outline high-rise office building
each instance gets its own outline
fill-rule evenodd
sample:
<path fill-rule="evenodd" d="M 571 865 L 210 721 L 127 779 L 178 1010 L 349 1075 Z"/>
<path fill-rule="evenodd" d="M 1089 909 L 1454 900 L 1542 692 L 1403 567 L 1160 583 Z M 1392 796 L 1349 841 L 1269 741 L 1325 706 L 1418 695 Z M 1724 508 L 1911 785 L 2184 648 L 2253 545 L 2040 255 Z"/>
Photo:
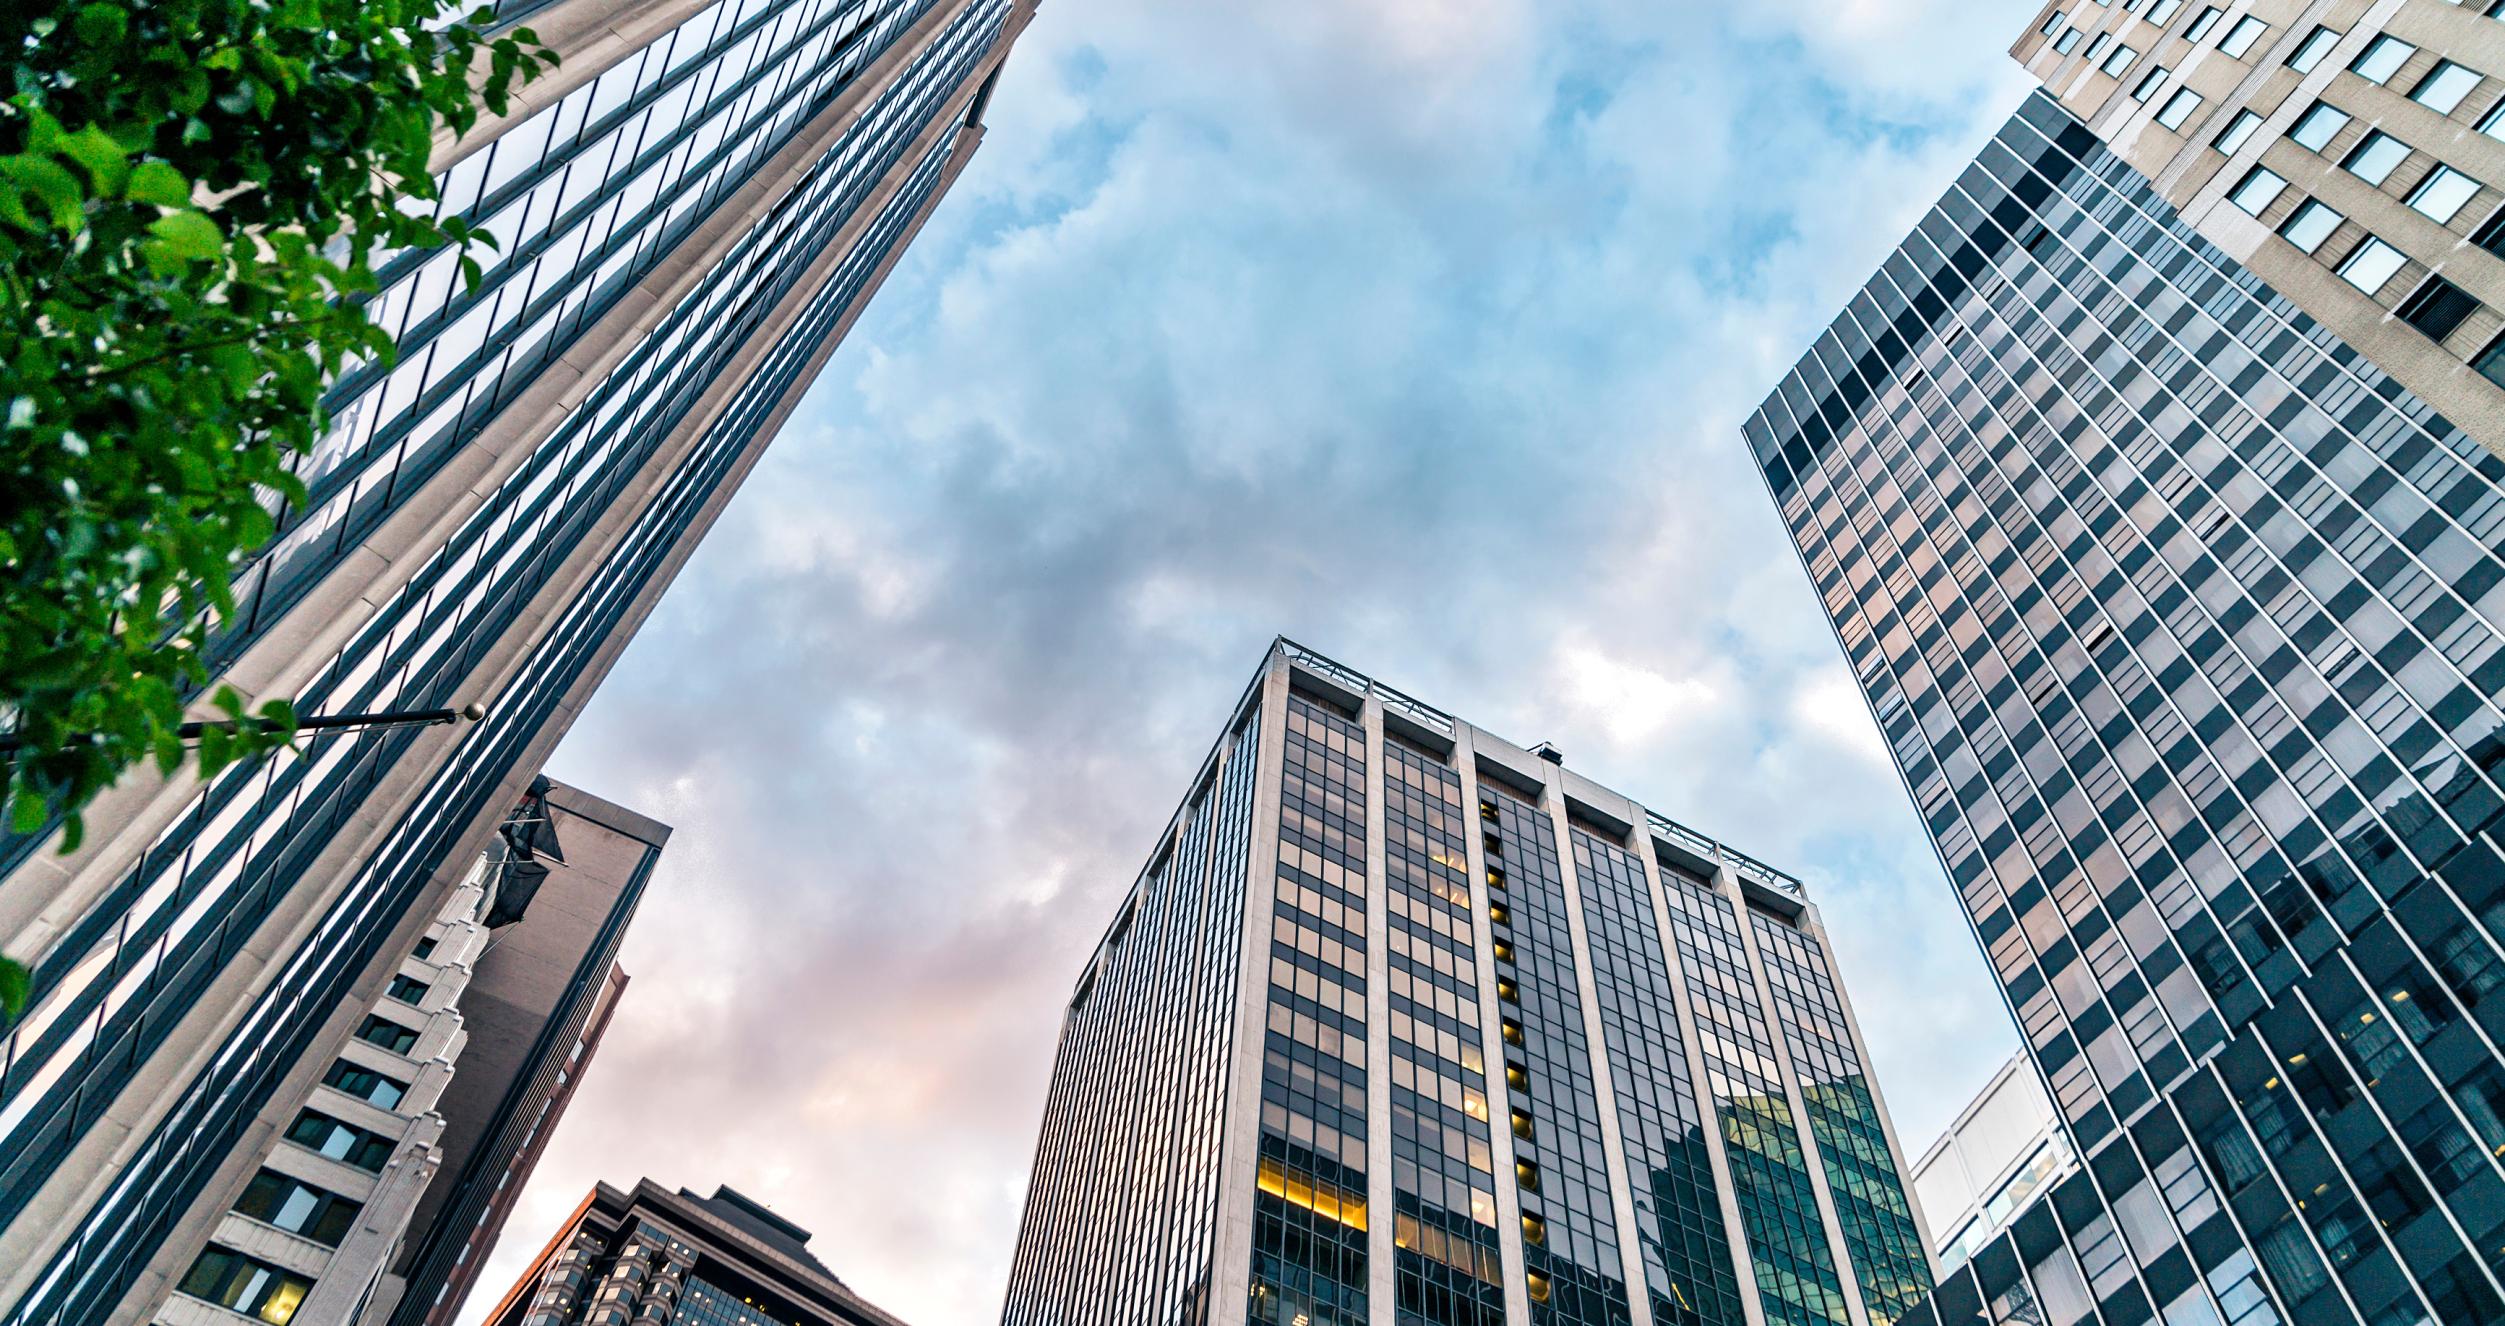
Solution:
<path fill-rule="evenodd" d="M 2012 52 L 2065 107 L 2154 184 L 2155 192 L 2226 254 L 2499 454 L 2505 454 L 2505 20 L 2505 5 L 2479 0 L 2049 0 Z"/>
<path fill-rule="evenodd" d="M 165 1239 L 301 1056 L 345 1009 L 370 1001 L 459 879 L 455 858 L 512 804 L 978 143 L 988 92 L 1033 0 L 504 0 L 564 61 L 523 93 L 511 116 L 441 150 L 442 209 L 476 218 L 501 241 L 474 289 L 447 253 L 409 252 L 387 265 L 372 312 L 402 347 L 397 363 L 351 372 L 330 397 L 336 428 L 300 469 L 312 498 L 239 573 L 240 617 L 214 643 L 213 672 L 249 696 L 290 695 L 310 714 L 486 706 L 485 720 L 461 727 L 387 727 L 309 736 L 301 755 L 169 782 L 135 774 L 89 810 L 87 844 L 63 856 L 44 837 L 0 842 L 0 948 L 33 968 L 31 1004 L 0 1042 L 0 1325 L 99 1323 L 165 1255 Z"/>
<path fill-rule="evenodd" d="M 862 1300 L 808 1250 L 811 1233 L 728 1187 L 718 1187 L 711 1198 L 663 1188 L 646 1179 L 629 1192 L 600 1183 L 484 1319 L 485 1326 L 773 1326 L 904 1326 L 896 1319 Z"/>
<path fill-rule="evenodd" d="M 2223 251 L 2047 93 L 2029 99 L 1745 425 L 1745 435 L 2081 1157 L 2081 1168 L 1947 1279 L 1918 1322 L 2490 1323 L 2505 1319 L 2505 1056 L 2505 858 L 2498 777 L 2505 769 L 2505 461 Z"/>
<path fill-rule="evenodd" d="M 123 1316 L 167 1326 L 215 1326 L 241 1315 L 274 1326 L 447 1322 L 477 1272 L 514 1198 L 590 1061 L 625 981 L 615 955 L 670 831 L 587 793 L 542 779 L 512 812 L 434 922 L 400 959 L 388 984 L 335 1039 L 316 1043 L 166 1241 L 173 1282 L 144 1276 Z"/>
<path fill-rule="evenodd" d="M 1281 640 L 1242 697 L 1079 980 L 1066 1012 L 1004 1311 L 1005 1326 L 1273 1323 L 1277 1326 L 1601 1326 L 1888 1326 L 1930 1287 L 1931 1272 L 1892 1136 L 1817 913 L 1795 880 L 1581 777 L 1547 746 L 1528 751 Z"/>
<path fill-rule="evenodd" d="M 1912 1164 L 1909 1187 L 1933 1239 L 1933 1254 L 1943 1270 L 1953 1269 L 2007 1227 L 2038 1193 L 2076 1169 L 2076 1160 L 2049 1095 L 2025 1054 L 2008 1060 L 1937 1141 Z"/>

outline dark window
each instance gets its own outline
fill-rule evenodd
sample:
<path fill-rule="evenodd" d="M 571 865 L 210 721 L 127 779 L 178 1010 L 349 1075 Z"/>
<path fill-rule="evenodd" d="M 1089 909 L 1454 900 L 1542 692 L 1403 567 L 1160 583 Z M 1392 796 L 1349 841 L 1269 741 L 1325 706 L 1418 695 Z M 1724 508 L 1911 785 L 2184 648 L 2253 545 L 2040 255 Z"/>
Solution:
<path fill-rule="evenodd" d="M 2472 362 L 2472 367 L 2482 375 L 2501 387 L 2505 387 L 2505 336 L 2491 342 Z"/>
<path fill-rule="evenodd" d="M 2401 318 L 2432 339 L 2441 340 L 2448 335 L 2479 307 L 2477 299 L 2441 277 L 2431 276 L 2395 310 Z"/>
<path fill-rule="evenodd" d="M 357 1032 L 359 1038 L 393 1052 L 404 1054 L 412 1048 L 418 1038 L 417 1030 L 377 1014 L 370 1014 Z"/>
<path fill-rule="evenodd" d="M 289 1140 L 304 1148 L 371 1172 L 379 1172 L 390 1156 L 394 1145 L 390 1139 L 307 1108 L 289 1130 Z"/>
<path fill-rule="evenodd" d="M 429 959 L 435 950 L 437 941 L 433 938 L 429 937 L 420 940 L 413 951 L 413 957 L 422 961 Z"/>
<path fill-rule="evenodd" d="M 264 1169 L 249 1183 L 234 1208 L 237 1212 L 327 1246 L 336 1248 L 361 1209 L 361 1204 L 276 1171 Z"/>
<path fill-rule="evenodd" d="M 394 1108 L 406 1094 L 409 1085 L 343 1060 L 336 1063 L 325 1078 L 325 1084 L 344 1093 L 386 1109 Z"/>
<path fill-rule="evenodd" d="M 412 1005 L 418 1005 L 431 988 L 427 983 L 404 975 L 394 975 L 387 992 L 390 998 Z"/>

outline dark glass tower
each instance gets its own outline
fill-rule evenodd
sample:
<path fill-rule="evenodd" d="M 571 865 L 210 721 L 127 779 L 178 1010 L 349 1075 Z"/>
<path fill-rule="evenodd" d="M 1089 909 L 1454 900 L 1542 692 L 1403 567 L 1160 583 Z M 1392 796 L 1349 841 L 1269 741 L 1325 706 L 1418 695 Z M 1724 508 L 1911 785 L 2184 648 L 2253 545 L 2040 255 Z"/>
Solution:
<path fill-rule="evenodd" d="M 1025 0 L 506 0 L 563 58 L 511 114 L 438 154 L 444 209 L 476 219 L 501 242 L 474 289 L 449 253 L 406 252 L 384 266 L 372 313 L 400 339 L 399 361 L 350 372 L 328 400 L 336 427 L 301 467 L 311 499 L 238 574 L 239 619 L 215 642 L 211 670 L 249 696 L 290 695 L 310 714 L 485 705 L 478 724 L 322 733 L 293 755 L 198 780 L 130 776 L 91 809 L 86 846 L 64 857 L 44 837 L 0 841 L 0 947 L 34 969 L 29 1009 L 0 1042 L 0 1324 L 96 1323 L 158 1298 L 176 1274 L 164 1241 L 331 1018 L 379 995 L 390 953 L 404 950 L 454 885 L 441 870 L 513 803 L 977 145 L 991 82 L 1033 9 Z"/>
<path fill-rule="evenodd" d="M 1250 687 L 1079 982 L 1065 1019 L 1003 1319 L 1005 1326 L 1505 1326 L 1889 1326 L 1932 1282 L 1895 1148 L 1819 923 L 1795 881 L 1570 772 L 1552 749 L 1525 750 L 1282 640 Z"/>
<path fill-rule="evenodd" d="M 2191 230 L 2140 176 L 2042 93 L 2024 106 L 1746 425 L 1747 437 L 2085 1165 L 1948 1282 L 1916 1320 L 2143 1323 L 2491 1323 L 2505 1319 L 2505 1058 L 2505 851 L 2499 824 L 2505 648 L 2505 464 Z"/>

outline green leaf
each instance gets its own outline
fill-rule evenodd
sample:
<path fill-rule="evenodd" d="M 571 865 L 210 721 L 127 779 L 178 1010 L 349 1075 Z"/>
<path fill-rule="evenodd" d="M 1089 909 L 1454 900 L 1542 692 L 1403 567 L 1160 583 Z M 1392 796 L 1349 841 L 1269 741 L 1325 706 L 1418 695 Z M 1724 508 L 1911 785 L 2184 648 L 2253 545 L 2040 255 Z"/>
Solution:
<path fill-rule="evenodd" d="M 72 18 L 72 33 L 78 40 L 91 46 L 108 47 L 120 44 L 127 34 L 129 14 L 121 5 L 98 3 L 82 6 Z"/>
<path fill-rule="evenodd" d="M 178 170 L 162 161 L 142 161 L 132 169 L 123 193 L 132 201 L 172 208 L 189 208 L 192 202 L 192 185 Z"/>
<path fill-rule="evenodd" d="M 88 173 L 98 195 L 109 197 L 120 196 L 130 173 L 125 149 L 115 138 L 97 126 L 90 125 L 64 138 L 58 150 L 79 163 Z"/>
<path fill-rule="evenodd" d="M 213 220 L 196 210 L 167 213 L 149 224 L 148 229 L 164 245 L 165 251 L 181 259 L 192 260 L 216 257 L 224 251 L 225 236 Z"/>
<path fill-rule="evenodd" d="M 85 192 L 69 171 L 52 160 L 31 153 L 0 157 L 0 180 L 13 192 L 34 196 L 51 212 L 53 226 L 71 232 L 81 229 Z"/>
<path fill-rule="evenodd" d="M 11 958 L 0 957 L 0 1030 L 13 1025 L 24 1011 L 31 991 L 31 971 L 26 965 Z"/>

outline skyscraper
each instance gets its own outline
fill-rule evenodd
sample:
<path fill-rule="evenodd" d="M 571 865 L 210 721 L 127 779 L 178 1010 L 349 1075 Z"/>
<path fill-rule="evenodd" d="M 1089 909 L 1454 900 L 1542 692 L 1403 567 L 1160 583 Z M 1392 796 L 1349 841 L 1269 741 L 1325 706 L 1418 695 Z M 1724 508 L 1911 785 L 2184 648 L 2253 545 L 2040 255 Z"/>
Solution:
<path fill-rule="evenodd" d="M 2044 93 L 2026 103 L 1745 425 L 1746 437 L 2081 1156 L 2083 1168 L 1949 1279 L 1916 1320 L 2297 1323 L 2505 1320 L 2505 1056 L 2505 856 L 2497 779 L 2505 766 L 2505 462 L 2191 227 L 2145 178 Z"/>
<path fill-rule="evenodd" d="M 447 1320 L 495 1236 L 505 1211 L 589 1061 L 625 981 L 614 957 L 669 833 L 665 827 L 581 791 L 542 779 L 514 810 L 438 916 L 397 963 L 385 989 L 303 1059 L 166 1242 L 166 1254 L 131 1296 L 161 1326 L 210 1326 L 232 1312 L 285 1326 L 399 1320 Z"/>
<path fill-rule="evenodd" d="M 1816 912 L 1795 880 L 1571 772 L 1554 749 L 1518 747 L 1283 640 L 1274 645 L 1078 981 L 1066 1012 L 1003 1317 L 1004 1326 L 1135 1326 L 1146 1323 L 1724 1326 L 1888 1326 L 1931 1285 L 1923 1239 L 1898 1177 L 1903 1169 Z"/>
<path fill-rule="evenodd" d="M 37 838 L 0 844 L 0 948 L 33 967 L 32 1002 L 0 1047 L 0 1324 L 100 1322 L 161 1253 L 164 1238 L 334 1011 L 370 999 L 458 879 L 442 868 L 510 807 L 979 141 L 989 88 L 1033 0 L 507 0 L 564 59 L 503 121 L 442 150 L 443 208 L 478 218 L 502 243 L 475 290 L 456 278 L 453 255 L 413 251 L 388 266 L 372 310 L 402 346 L 396 366 L 366 365 L 332 393 L 335 429 L 301 469 L 312 500 L 240 574 L 241 618 L 215 643 L 213 669 L 249 696 L 288 695 L 316 715 L 485 704 L 485 721 L 459 728 L 388 728 L 312 736 L 299 757 L 167 782 L 134 776 L 91 808 L 87 845 L 65 857 Z"/>
<path fill-rule="evenodd" d="M 682 1188 L 674 1192 L 645 1179 L 628 1191 L 600 1183 L 485 1318 L 485 1326 L 704 1326 L 904 1326 L 900 1321 L 860 1299 L 807 1249 L 811 1234 L 740 1192 L 721 1186 L 708 1198 Z"/>
<path fill-rule="evenodd" d="M 1933 1254 L 1943 1270 L 1955 1268 L 2001 1231 L 2042 1191 L 2077 1168 L 2068 1137 L 2032 1063 L 2022 1054 L 2013 1056 L 1950 1125 L 1941 1138 L 1912 1164 L 1909 1187 L 1934 1241 Z"/>
<path fill-rule="evenodd" d="M 2011 52 L 2080 120 L 2131 165 L 2201 234 L 2436 410 L 2505 455 L 2505 21 L 2505 7 L 2488 0 L 2390 0 L 2323 4 L 2317 0 L 2155 0 L 2117 5 L 2101 0 L 2049 0 Z"/>

